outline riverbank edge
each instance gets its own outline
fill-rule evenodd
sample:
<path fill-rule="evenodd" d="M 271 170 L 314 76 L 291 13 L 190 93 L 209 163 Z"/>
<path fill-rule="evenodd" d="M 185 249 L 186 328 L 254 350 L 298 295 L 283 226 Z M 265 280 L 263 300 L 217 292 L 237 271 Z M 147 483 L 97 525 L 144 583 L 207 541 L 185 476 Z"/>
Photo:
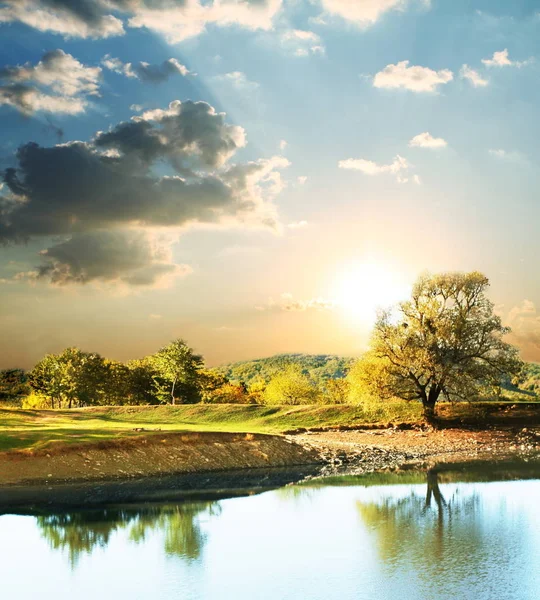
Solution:
<path fill-rule="evenodd" d="M 60 445 L 49 449 L 31 452 L 17 451 L 0 453 L 0 492 L 13 486 L 48 486 L 133 479 L 186 474 L 195 474 L 253 469 L 285 468 L 324 464 L 324 459 L 318 450 L 296 442 L 289 436 L 265 434 L 210 432 L 190 432 L 186 433 L 162 433 L 112 441 L 73 445 Z"/>
<path fill-rule="evenodd" d="M 111 441 L 71 445 L 59 445 L 47 450 L 0 452 L 0 495 L 11 487 L 56 486 L 70 484 L 95 483 L 171 476 L 222 473 L 262 469 L 286 469 L 309 466 L 318 467 L 323 474 L 348 469 L 360 473 L 399 468 L 406 463 L 424 464 L 436 461 L 494 459 L 540 451 L 540 429 L 501 428 L 478 431 L 459 429 L 446 433 L 420 426 L 413 429 L 390 428 L 377 432 L 370 428 L 346 429 L 336 428 L 320 433 L 321 429 L 288 435 L 213 432 L 155 433 Z M 420 437 L 422 442 L 413 446 L 410 442 Z M 346 437 L 337 440 L 331 436 Z"/>

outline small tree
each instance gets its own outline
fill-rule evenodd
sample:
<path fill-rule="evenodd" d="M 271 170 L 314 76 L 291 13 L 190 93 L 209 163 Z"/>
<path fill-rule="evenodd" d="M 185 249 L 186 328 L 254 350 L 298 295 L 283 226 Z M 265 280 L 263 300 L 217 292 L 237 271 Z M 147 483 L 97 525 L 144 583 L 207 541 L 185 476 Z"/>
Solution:
<path fill-rule="evenodd" d="M 263 399 L 264 403 L 277 405 L 282 404 L 288 404 L 292 405 L 301 404 L 311 404 L 316 402 L 319 395 L 319 391 L 297 365 L 290 365 L 271 379 L 263 393 Z"/>
<path fill-rule="evenodd" d="M 451 273 L 421 276 L 414 287 L 411 299 L 398 305 L 396 312 L 382 312 L 377 319 L 371 341 L 371 350 L 354 369 L 356 380 L 364 383 L 367 392 L 383 398 L 396 397 L 408 400 L 421 400 L 427 419 L 433 416 L 436 403 L 441 396 L 449 400 L 456 399 L 473 400 L 488 388 L 499 390 L 503 379 L 519 372 L 521 365 L 517 350 L 501 338 L 510 330 L 502 326 L 500 317 L 494 314 L 493 305 L 484 295 L 490 283 L 485 276 L 477 272 L 467 273 Z"/>
<path fill-rule="evenodd" d="M 202 356 L 196 354 L 183 340 L 178 339 L 163 347 L 154 355 L 147 358 L 157 373 L 155 380 L 159 396 L 165 398 L 170 398 L 171 404 L 175 404 L 177 398 L 181 398 L 183 403 L 193 403 L 200 400 L 198 381 L 199 372 L 204 364 Z"/>

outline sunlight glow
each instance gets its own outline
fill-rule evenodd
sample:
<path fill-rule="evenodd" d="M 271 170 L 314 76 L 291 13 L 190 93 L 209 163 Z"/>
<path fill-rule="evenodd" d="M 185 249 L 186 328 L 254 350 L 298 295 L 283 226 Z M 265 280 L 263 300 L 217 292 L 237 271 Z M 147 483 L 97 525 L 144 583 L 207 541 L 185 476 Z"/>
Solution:
<path fill-rule="evenodd" d="M 348 320 L 361 324 L 373 324 L 378 309 L 385 308 L 407 298 L 411 287 L 395 269 L 388 265 L 374 260 L 366 260 L 357 262 L 350 263 L 338 272 L 333 287 L 333 301 L 343 312 Z"/>

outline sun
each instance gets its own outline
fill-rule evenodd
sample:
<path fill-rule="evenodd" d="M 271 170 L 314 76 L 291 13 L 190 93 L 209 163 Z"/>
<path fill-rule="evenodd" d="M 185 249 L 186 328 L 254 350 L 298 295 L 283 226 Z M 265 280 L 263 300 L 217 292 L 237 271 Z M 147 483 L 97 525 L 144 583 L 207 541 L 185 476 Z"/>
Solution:
<path fill-rule="evenodd" d="M 346 318 L 360 324 L 372 324 L 375 320 L 378 309 L 387 307 L 407 298 L 410 288 L 401 274 L 394 268 L 384 263 L 373 260 L 365 260 L 351 263 L 339 270 L 332 287 L 333 291 L 332 295 L 334 304 L 341 309 Z"/>

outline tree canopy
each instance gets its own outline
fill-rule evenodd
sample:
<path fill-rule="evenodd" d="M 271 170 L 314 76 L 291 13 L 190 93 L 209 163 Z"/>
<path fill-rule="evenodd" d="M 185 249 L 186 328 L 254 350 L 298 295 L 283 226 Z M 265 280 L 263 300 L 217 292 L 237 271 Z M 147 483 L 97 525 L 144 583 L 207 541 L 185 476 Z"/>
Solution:
<path fill-rule="evenodd" d="M 519 374 L 522 365 L 517 349 L 504 341 L 503 336 L 510 330 L 502 325 L 500 317 L 494 313 L 493 305 L 485 295 L 490 282 L 482 273 L 447 273 L 421 276 L 414 286 L 410 300 L 401 303 L 393 310 L 380 312 L 372 334 L 370 351 L 355 366 L 352 375 L 363 382 L 367 391 L 382 398 L 396 397 L 408 400 L 421 400 L 427 417 L 432 415 L 438 398 L 470 400 L 477 398 L 487 387 L 499 392 L 504 379 Z"/>

